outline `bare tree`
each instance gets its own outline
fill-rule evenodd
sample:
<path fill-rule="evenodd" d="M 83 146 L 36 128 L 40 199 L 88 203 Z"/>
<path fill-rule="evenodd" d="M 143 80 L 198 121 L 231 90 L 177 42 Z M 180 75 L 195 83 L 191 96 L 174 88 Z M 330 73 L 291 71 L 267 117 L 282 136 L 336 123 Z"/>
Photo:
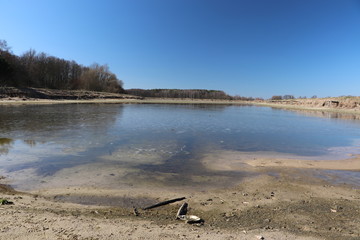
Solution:
<path fill-rule="evenodd" d="M 94 64 L 89 67 L 85 67 L 76 63 L 75 61 L 70 61 L 47 55 L 46 53 L 37 53 L 35 50 L 31 49 L 18 57 L 9 52 L 9 48 L 6 41 L 0 39 L 0 80 L 1 85 L 51 88 L 56 89 L 83 89 L 97 91 L 124 92 L 124 89 L 122 88 L 123 82 L 117 78 L 115 74 L 110 71 L 107 65 Z"/>
<path fill-rule="evenodd" d="M 6 40 L 0 40 L 0 51 L 3 51 L 10 52 L 11 47 L 9 47 Z"/>
<path fill-rule="evenodd" d="M 180 98 L 203 99 L 234 99 L 223 91 L 215 90 L 192 89 L 153 89 L 148 90 L 140 89 L 128 89 L 127 93 L 139 96 L 146 97 L 169 98 Z"/>
<path fill-rule="evenodd" d="M 283 98 L 285 100 L 294 99 L 296 98 L 292 95 L 284 95 Z"/>
<path fill-rule="evenodd" d="M 273 95 L 275 96 L 272 96 L 271 100 L 282 100 L 282 96 L 278 95 Z"/>

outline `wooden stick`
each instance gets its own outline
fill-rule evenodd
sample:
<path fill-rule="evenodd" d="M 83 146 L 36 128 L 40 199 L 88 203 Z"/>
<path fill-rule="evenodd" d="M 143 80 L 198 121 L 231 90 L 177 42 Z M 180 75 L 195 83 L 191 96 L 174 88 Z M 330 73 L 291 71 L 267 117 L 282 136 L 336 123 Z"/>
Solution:
<path fill-rule="evenodd" d="M 179 201 L 186 199 L 185 197 L 180 197 L 182 198 L 177 198 L 161 202 L 158 203 L 147 207 L 143 208 L 143 210 L 146 210 L 154 208 L 165 205 Z"/>

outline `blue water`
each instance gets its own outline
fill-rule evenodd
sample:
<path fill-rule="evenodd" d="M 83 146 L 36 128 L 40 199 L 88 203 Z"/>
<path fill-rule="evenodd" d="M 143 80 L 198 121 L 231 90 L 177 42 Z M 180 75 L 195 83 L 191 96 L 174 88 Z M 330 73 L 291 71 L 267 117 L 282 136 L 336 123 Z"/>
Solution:
<path fill-rule="evenodd" d="M 82 165 L 102 162 L 110 164 L 115 168 L 123 167 L 137 169 L 148 173 L 155 172 L 181 174 L 199 174 L 208 175 L 217 173 L 204 170 L 198 159 L 211 150 L 224 150 L 254 152 L 277 152 L 302 157 L 333 159 L 345 158 L 349 153 L 355 154 L 360 152 L 360 121 L 338 118 L 327 118 L 314 116 L 310 113 L 305 114 L 301 113 L 264 107 L 219 105 L 113 104 L 65 104 L 63 105 L 44 105 L 0 106 L 0 173 L 16 178 L 16 174 L 27 169 L 34 169 L 36 175 L 44 177 L 54 175 L 63 169 L 67 169 Z M 359 172 L 351 173 L 359 179 Z"/>

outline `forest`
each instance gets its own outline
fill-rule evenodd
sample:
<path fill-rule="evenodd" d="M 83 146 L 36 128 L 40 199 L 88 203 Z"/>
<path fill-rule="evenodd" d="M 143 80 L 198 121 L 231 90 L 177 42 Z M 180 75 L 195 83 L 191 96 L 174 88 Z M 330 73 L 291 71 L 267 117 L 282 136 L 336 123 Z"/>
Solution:
<path fill-rule="evenodd" d="M 29 87 L 68 90 L 86 90 L 103 92 L 124 93 L 123 85 L 122 81 L 118 79 L 116 75 L 110 71 L 108 66 L 95 63 L 90 66 L 84 66 L 76 62 L 54 57 L 42 52 L 38 53 L 32 49 L 19 56 L 12 53 L 10 48 L 5 40 L 0 40 L 0 87 Z"/>
<path fill-rule="evenodd" d="M 193 89 L 129 89 L 125 91 L 129 94 L 143 97 L 166 98 L 181 98 L 204 99 L 230 99 L 233 98 L 225 93 L 225 92 L 217 90 L 213 90 Z"/>
<path fill-rule="evenodd" d="M 260 98 L 244 97 L 236 95 L 237 96 L 232 96 L 227 94 L 223 91 L 217 90 L 193 89 L 126 89 L 126 93 L 137 96 L 143 97 L 166 98 L 180 98 L 203 99 L 211 99 L 234 100 L 251 101 L 258 100 L 264 100 Z"/>

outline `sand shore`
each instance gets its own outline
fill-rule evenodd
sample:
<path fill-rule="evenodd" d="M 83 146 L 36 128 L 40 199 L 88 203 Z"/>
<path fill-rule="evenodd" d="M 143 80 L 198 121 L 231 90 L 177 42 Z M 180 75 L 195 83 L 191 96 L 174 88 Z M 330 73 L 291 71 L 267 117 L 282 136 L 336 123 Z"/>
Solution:
<path fill-rule="evenodd" d="M 360 108 L 348 105 L 341 107 L 330 106 L 326 105 L 324 106 L 320 104 L 331 101 L 331 99 L 317 99 L 310 102 L 310 99 L 299 100 L 300 103 L 295 104 L 291 101 L 281 101 L 275 103 L 271 101 L 253 101 L 231 100 L 205 99 L 183 99 L 161 98 L 147 98 L 141 99 L 141 98 L 129 95 L 129 97 L 125 96 L 121 98 L 100 98 L 72 100 L 60 99 L 49 99 L 27 98 L 12 97 L 8 98 L 0 98 L 0 105 L 47 104 L 62 104 L 101 103 L 146 104 L 206 104 L 229 105 L 248 105 L 261 106 L 282 109 L 302 111 L 337 113 L 351 114 L 355 116 L 356 120 L 360 118 Z M 356 106 L 360 106 L 360 99 L 358 104 L 356 101 Z M 338 98 L 334 99 L 338 101 Z"/>
<path fill-rule="evenodd" d="M 260 235 L 267 239 L 360 239 L 360 189 L 353 186 L 343 184 L 339 185 L 330 184 L 313 176 L 308 171 L 310 160 L 302 163 L 287 159 L 276 158 L 265 161 L 269 164 L 264 164 L 263 159 L 255 160 L 232 152 L 228 153 L 223 152 L 223 157 L 235 159 L 226 166 L 220 164 L 221 160 L 215 153 L 202 158 L 203 166 L 221 171 L 232 171 L 237 168 L 256 174 L 228 187 L 199 189 L 200 188 L 183 188 L 160 187 L 151 185 L 119 190 L 91 187 L 75 186 L 64 188 L 41 189 L 25 193 L 2 187 L 0 193 L 1 198 L 15 203 L 12 205 L 4 205 L 0 207 L 2 223 L 0 227 L 0 239 L 246 239 L 260 239 Z M 198 216 L 205 220 L 204 225 L 199 226 L 188 224 L 174 218 L 181 204 L 186 201 L 189 205 L 189 214 Z M 149 210 L 141 210 L 144 206 L 176 197 L 186 197 L 185 200 Z M 325 161 L 318 165 L 313 161 L 312 168 L 339 169 L 341 161 Z M 355 157 L 348 162 L 358 170 L 359 157 Z M 138 207 L 139 216 L 134 215 L 132 206 Z M 7 183 L 7 179 L 2 179 L 0 183 Z"/>

